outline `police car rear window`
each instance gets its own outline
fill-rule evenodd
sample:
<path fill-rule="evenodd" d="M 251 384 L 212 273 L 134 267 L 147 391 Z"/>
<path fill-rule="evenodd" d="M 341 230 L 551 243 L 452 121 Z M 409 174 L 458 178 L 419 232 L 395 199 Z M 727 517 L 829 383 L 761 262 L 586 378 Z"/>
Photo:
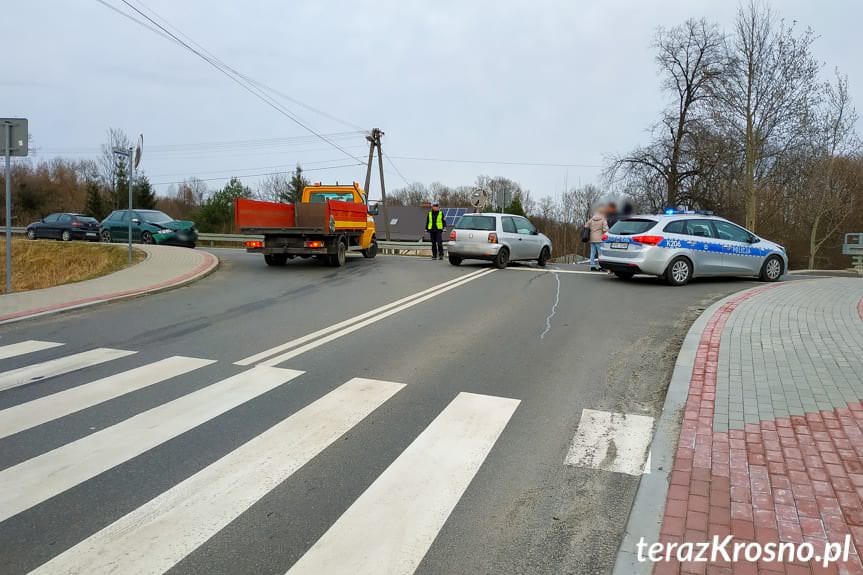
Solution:
<path fill-rule="evenodd" d="M 657 222 L 653 220 L 632 218 L 633 219 L 627 219 L 619 220 L 609 229 L 609 233 L 617 235 L 633 235 L 643 233 L 655 226 Z"/>
<path fill-rule="evenodd" d="M 490 216 L 464 215 L 458 221 L 455 225 L 455 229 L 490 231 L 495 231 L 495 218 Z"/>

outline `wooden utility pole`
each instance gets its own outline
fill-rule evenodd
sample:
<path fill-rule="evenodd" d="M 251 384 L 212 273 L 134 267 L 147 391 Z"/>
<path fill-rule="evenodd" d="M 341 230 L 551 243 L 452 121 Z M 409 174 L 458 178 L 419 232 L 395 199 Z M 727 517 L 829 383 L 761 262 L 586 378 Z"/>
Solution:
<path fill-rule="evenodd" d="M 381 142 L 381 137 L 385 134 L 378 128 L 374 128 L 366 138 L 370 145 L 365 184 L 365 189 L 366 197 L 369 197 L 369 189 L 371 181 L 371 172 L 375 149 L 377 149 L 378 155 L 378 163 L 381 189 L 383 213 L 385 226 L 385 237 L 386 241 L 390 241 L 390 221 L 388 216 L 388 212 L 385 188 L 383 161 Z"/>

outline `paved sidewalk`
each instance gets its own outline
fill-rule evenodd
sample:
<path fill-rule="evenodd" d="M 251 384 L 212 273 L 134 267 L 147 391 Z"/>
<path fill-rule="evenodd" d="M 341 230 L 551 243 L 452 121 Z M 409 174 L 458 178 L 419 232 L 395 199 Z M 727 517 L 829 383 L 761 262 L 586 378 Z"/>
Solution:
<path fill-rule="evenodd" d="M 206 251 L 170 246 L 140 245 L 136 247 L 148 252 L 144 261 L 125 269 L 99 278 L 48 288 L 4 295 L 0 295 L 0 324 L 12 322 L 47 314 L 162 290 L 179 286 L 196 280 L 212 272 L 218 264 L 218 258 Z M 118 249 L 126 247 L 118 245 Z"/>
<path fill-rule="evenodd" d="M 854 544 L 849 561 L 824 569 L 813 561 L 807 564 L 755 563 L 656 563 L 654 573 L 746 574 L 751 573 L 863 573 L 863 409 L 863 280 L 833 278 L 772 284 L 731 297 L 710 316 L 700 336 L 662 519 L 661 542 L 705 541 L 730 534 L 740 541 L 815 543 L 818 550 L 824 541 L 842 542 L 849 533 Z"/>

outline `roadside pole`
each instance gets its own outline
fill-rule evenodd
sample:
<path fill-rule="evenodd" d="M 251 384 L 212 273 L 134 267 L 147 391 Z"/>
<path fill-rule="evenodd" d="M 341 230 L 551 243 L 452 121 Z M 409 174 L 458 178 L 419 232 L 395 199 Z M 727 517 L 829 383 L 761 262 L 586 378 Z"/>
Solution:
<path fill-rule="evenodd" d="M 132 239 L 133 191 L 134 173 L 133 148 L 129 147 L 128 152 L 129 178 L 128 195 L 128 208 L 129 212 L 128 225 L 128 264 L 131 265 L 133 257 Z"/>
<path fill-rule="evenodd" d="M 6 222 L 5 239 L 6 248 L 5 259 L 5 294 L 12 293 L 12 258 L 11 207 L 11 126 L 9 123 L 4 123 L 5 161 L 5 218 Z"/>

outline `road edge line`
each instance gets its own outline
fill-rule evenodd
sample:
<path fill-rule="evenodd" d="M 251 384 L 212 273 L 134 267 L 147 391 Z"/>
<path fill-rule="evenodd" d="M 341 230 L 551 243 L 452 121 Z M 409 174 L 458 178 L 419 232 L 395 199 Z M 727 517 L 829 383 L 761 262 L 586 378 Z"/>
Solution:
<path fill-rule="evenodd" d="M 711 318 L 725 305 L 738 298 L 746 299 L 770 288 L 781 287 L 785 282 L 757 286 L 730 294 L 714 302 L 704 310 L 689 328 L 677 356 L 660 415 L 656 420 L 656 428 L 648 451 L 651 455 L 651 469 L 640 477 L 634 500 L 629 512 L 622 539 L 615 556 L 612 575 L 651 575 L 656 564 L 649 561 L 639 562 L 637 555 L 637 543 L 643 538 L 648 545 L 660 541 L 660 530 L 664 516 L 670 478 L 682 423 L 682 414 L 687 401 L 696 357 L 703 333 Z"/>
<path fill-rule="evenodd" d="M 206 254 L 204 261 L 190 271 L 168 280 L 142 288 L 120 291 L 93 297 L 81 299 L 45 307 L 17 312 L 0 317 L 0 325 L 4 325 L 60 313 L 124 299 L 157 293 L 184 286 L 204 278 L 216 270 L 220 262 L 219 258 L 214 254 L 203 251 L 199 253 Z"/>

